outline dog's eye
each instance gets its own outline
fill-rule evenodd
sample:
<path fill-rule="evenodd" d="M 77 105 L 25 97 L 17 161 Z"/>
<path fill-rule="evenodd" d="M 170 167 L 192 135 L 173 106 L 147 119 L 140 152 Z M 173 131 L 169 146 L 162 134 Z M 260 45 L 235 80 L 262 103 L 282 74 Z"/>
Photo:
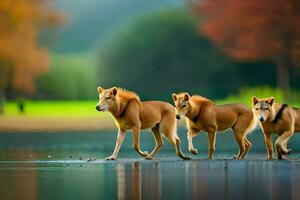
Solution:
<path fill-rule="evenodd" d="M 184 108 L 186 107 L 186 106 L 185 104 L 180 107 Z"/>
<path fill-rule="evenodd" d="M 259 110 L 259 108 L 256 108 L 256 110 Z"/>
<path fill-rule="evenodd" d="M 104 99 L 109 100 L 111 99 L 111 97 L 107 97 Z"/>

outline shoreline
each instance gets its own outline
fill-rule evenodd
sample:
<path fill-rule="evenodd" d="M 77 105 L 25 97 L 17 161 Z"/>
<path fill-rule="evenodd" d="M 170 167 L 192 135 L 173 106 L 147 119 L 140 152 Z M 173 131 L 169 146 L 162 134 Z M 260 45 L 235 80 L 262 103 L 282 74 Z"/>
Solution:
<path fill-rule="evenodd" d="M 0 119 L 0 132 L 30 132 L 53 131 L 89 131 L 110 130 L 116 128 L 116 126 L 112 118 L 96 117 L 39 117 L 17 116 L 2 116 Z"/>

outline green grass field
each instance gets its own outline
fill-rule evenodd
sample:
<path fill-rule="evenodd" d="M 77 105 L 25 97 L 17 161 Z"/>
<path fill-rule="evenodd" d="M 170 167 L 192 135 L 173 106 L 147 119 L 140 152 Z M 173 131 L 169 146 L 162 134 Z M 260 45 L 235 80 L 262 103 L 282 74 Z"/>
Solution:
<path fill-rule="evenodd" d="M 5 116 L 24 116 L 57 117 L 100 117 L 98 116 L 105 117 L 109 116 L 108 112 L 97 112 L 95 108 L 97 101 L 87 100 L 89 101 L 44 101 L 25 101 L 25 113 L 20 113 L 18 109 L 18 103 L 13 101 L 5 103 Z M 251 99 L 254 93 L 259 98 L 274 96 L 276 102 L 287 103 L 291 105 L 296 107 L 300 107 L 300 97 L 297 91 L 291 92 L 291 100 L 287 101 L 283 99 L 283 94 L 280 90 L 264 86 L 265 87 L 248 88 L 242 89 L 238 94 L 230 96 L 224 99 L 219 100 L 215 100 L 216 104 L 237 103 L 241 103 L 251 107 Z"/>
<path fill-rule="evenodd" d="M 284 96 L 283 92 L 280 89 L 274 88 L 267 86 L 257 86 L 259 87 L 246 88 L 242 88 L 239 92 L 238 94 L 228 96 L 227 98 L 214 101 L 218 104 L 237 103 L 241 103 L 246 105 L 250 107 L 252 106 L 252 98 L 253 96 L 257 96 L 258 98 L 275 97 L 275 102 L 282 103 L 287 103 L 292 106 L 296 107 L 300 107 L 300 98 L 299 91 L 294 91 L 294 90 L 290 92 L 290 98 L 287 100 Z"/>
<path fill-rule="evenodd" d="M 101 116 L 103 117 L 108 116 L 108 113 L 98 112 L 96 111 L 95 106 L 97 102 L 95 101 L 25 101 L 24 105 L 25 109 L 25 113 L 20 113 L 17 102 L 7 102 L 5 105 L 5 116 L 29 116 L 62 117 L 97 117 Z"/>

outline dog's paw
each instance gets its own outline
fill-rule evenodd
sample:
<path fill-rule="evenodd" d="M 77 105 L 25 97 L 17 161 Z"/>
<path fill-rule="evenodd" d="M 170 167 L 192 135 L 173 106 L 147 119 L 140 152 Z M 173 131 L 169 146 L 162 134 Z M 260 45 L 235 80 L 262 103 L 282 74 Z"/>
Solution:
<path fill-rule="evenodd" d="M 279 160 L 283 160 L 283 158 L 281 154 L 279 155 L 277 155 L 277 159 Z"/>
<path fill-rule="evenodd" d="M 153 157 L 150 155 L 149 155 L 145 157 L 145 159 L 150 160 L 152 160 Z"/>
<path fill-rule="evenodd" d="M 198 151 L 198 150 L 194 148 L 189 150 L 190 152 L 191 153 L 195 155 L 197 155 Z"/>
<path fill-rule="evenodd" d="M 144 157 L 148 157 L 149 155 L 148 151 L 144 151 L 143 154 Z"/>
<path fill-rule="evenodd" d="M 289 155 L 293 152 L 292 151 L 291 149 L 287 149 L 285 150 L 281 150 L 281 154 L 284 155 Z"/>
<path fill-rule="evenodd" d="M 116 160 L 116 157 L 114 156 L 108 156 L 110 157 L 106 157 L 105 160 Z"/>
<path fill-rule="evenodd" d="M 186 160 L 191 160 L 191 157 L 185 156 L 183 156 L 183 159 Z"/>

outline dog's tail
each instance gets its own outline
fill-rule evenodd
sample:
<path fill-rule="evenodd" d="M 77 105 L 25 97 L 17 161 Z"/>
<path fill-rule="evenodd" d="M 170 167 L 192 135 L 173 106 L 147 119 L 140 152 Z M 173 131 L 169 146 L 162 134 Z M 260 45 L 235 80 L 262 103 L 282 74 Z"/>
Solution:
<path fill-rule="evenodd" d="M 259 122 L 258 121 L 253 111 L 252 113 L 252 118 L 251 122 L 246 130 L 246 134 L 249 134 L 250 133 L 257 128 Z"/>

